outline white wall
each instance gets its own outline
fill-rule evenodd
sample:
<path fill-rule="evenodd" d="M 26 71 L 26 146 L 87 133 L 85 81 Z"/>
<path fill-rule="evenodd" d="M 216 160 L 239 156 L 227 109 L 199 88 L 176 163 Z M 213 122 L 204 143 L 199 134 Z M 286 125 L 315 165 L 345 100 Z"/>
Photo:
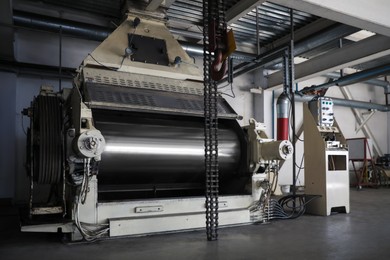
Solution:
<path fill-rule="evenodd" d="M 243 119 L 239 120 L 240 126 L 244 126 L 249 124 L 249 119 L 254 117 L 254 112 L 253 108 L 254 104 L 254 96 L 249 91 L 250 88 L 253 87 L 253 82 L 252 77 L 241 76 L 234 79 L 232 86 L 235 96 L 234 98 L 230 96 L 224 95 L 223 96 L 236 112 L 239 115 L 243 117 Z M 225 93 L 229 95 L 232 95 L 231 87 L 230 84 L 226 83 L 224 88 L 220 88 L 219 90 L 221 93 Z"/>
<path fill-rule="evenodd" d="M 388 139 L 387 146 L 388 148 L 386 153 L 390 153 L 390 138 L 389 136 L 390 132 L 389 134 L 390 128 L 390 113 L 387 113 L 387 123 L 388 135 L 387 133 Z"/>

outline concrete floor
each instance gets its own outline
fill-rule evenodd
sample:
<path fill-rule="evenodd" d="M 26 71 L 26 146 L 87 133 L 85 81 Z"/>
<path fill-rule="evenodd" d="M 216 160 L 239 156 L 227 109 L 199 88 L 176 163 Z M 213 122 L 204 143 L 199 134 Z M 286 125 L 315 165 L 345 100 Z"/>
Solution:
<path fill-rule="evenodd" d="M 53 259 L 57 260 L 64 259 L 70 260 L 83 259 L 155 259 L 159 260 L 168 259 L 300 259 L 390 259 L 390 248 L 389 244 L 390 230 L 390 189 L 386 188 L 376 189 L 367 188 L 360 191 L 351 190 L 351 214 L 337 214 L 327 217 L 305 215 L 295 220 L 275 221 L 266 225 L 256 225 L 219 229 L 219 241 L 207 242 L 205 238 L 205 232 L 201 231 L 136 238 L 127 238 L 102 241 L 90 244 L 82 244 L 70 245 L 61 243 L 61 237 L 57 234 L 35 234 L 18 232 L 19 224 L 16 210 L 0 209 L 0 259 Z"/>

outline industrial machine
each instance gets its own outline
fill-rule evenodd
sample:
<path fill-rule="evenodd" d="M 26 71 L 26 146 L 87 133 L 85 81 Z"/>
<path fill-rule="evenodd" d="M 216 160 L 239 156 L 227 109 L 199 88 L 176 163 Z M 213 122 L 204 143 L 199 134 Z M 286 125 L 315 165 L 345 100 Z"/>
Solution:
<path fill-rule="evenodd" d="M 158 17 L 129 13 L 127 19 L 83 61 L 74 80 L 74 89 L 64 89 L 58 93 L 47 87 L 42 88 L 40 93 L 25 112 L 31 119 L 27 152 L 28 173 L 31 179 L 31 195 L 29 209 L 29 221 L 22 224 L 22 231 L 37 232 L 56 232 L 60 230 L 71 235 L 71 240 L 137 235 L 205 228 L 205 165 L 203 102 L 203 78 L 198 67 L 169 32 L 162 20 Z M 219 96 L 217 106 L 218 110 L 219 206 L 219 226 L 244 224 L 267 220 L 265 208 L 272 184 L 272 176 L 277 175 L 279 161 L 289 159 L 293 153 L 291 143 L 285 140 L 277 141 L 268 138 L 264 132 L 265 126 L 251 119 L 247 127 L 241 128 L 237 121 L 238 116 L 224 99 Z M 45 191 L 49 199 L 44 202 L 37 200 Z"/>
<path fill-rule="evenodd" d="M 304 133 L 305 171 L 305 193 L 311 195 L 320 195 L 321 197 L 317 198 L 307 205 L 306 212 L 314 214 L 327 216 L 330 215 L 332 210 L 342 211 L 349 213 L 350 209 L 349 188 L 349 166 L 347 142 L 344 137 L 334 117 L 333 106 L 332 99 L 325 97 L 318 97 L 303 106 L 304 118 Z"/>

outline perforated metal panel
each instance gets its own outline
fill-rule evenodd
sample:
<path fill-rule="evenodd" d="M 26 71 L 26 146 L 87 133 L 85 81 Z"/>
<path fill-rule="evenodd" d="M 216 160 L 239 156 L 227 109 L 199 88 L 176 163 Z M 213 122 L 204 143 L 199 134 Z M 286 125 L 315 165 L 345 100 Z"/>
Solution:
<path fill-rule="evenodd" d="M 171 92 L 155 90 L 113 86 L 93 83 L 86 83 L 86 102 L 93 108 L 116 109 L 132 111 L 165 112 L 190 115 L 203 116 L 203 96 L 183 93 Z M 226 101 L 221 98 L 218 101 L 218 109 L 219 117 L 224 118 L 237 118 L 237 115 L 232 108 L 228 105 Z"/>
<path fill-rule="evenodd" d="M 138 74 L 132 74 L 113 71 L 102 70 L 100 69 L 84 68 L 84 82 L 111 85 L 118 86 L 135 88 L 139 88 L 172 92 L 190 94 L 199 95 L 203 95 L 203 84 L 199 82 L 179 80 Z"/>

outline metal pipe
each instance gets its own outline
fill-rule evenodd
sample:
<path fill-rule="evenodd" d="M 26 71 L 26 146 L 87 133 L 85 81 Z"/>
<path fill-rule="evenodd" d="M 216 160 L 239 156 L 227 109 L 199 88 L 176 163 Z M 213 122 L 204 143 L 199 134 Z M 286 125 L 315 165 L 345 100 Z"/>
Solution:
<path fill-rule="evenodd" d="M 321 46 L 332 41 L 337 40 L 361 30 L 361 29 L 347 25 L 343 24 L 337 24 L 330 27 L 308 38 L 302 40 L 296 43 L 296 46 L 294 50 L 294 56 L 298 56 L 309 51 Z"/>
<path fill-rule="evenodd" d="M 258 6 L 256 6 L 256 54 L 259 55 L 260 55 L 260 36 L 259 15 Z"/>
<path fill-rule="evenodd" d="M 14 24 L 17 26 L 49 31 L 59 33 L 60 27 L 63 34 L 86 38 L 86 39 L 98 41 L 102 41 L 108 37 L 113 30 L 105 27 L 76 22 L 55 18 L 44 16 L 18 11 L 14 11 Z M 179 41 L 183 48 L 192 55 L 203 55 L 203 47 L 202 45 Z M 203 35 L 198 33 L 174 28 L 170 28 L 170 33 L 197 39 L 203 39 Z M 232 58 L 240 60 L 250 61 L 254 59 L 257 55 L 243 52 L 237 51 L 231 55 Z"/>
<path fill-rule="evenodd" d="M 383 112 L 388 112 L 390 111 L 390 107 L 385 105 L 367 102 L 362 101 L 350 100 L 342 99 L 331 97 L 330 97 L 333 101 L 334 105 L 353 108 L 366 109 L 368 110 L 373 109 Z M 295 98 L 296 101 L 301 102 L 308 102 L 314 98 L 315 98 L 315 96 L 309 95 L 298 95 L 301 93 L 296 93 Z"/>
<path fill-rule="evenodd" d="M 313 36 L 307 38 L 296 43 L 294 47 L 294 56 L 298 56 L 303 54 L 313 49 L 321 46 L 332 41 L 339 39 L 356 32 L 361 29 L 342 24 L 337 24 Z M 263 66 L 269 68 L 281 63 L 282 61 L 282 56 L 275 57 L 274 59 L 265 63 L 261 62 L 257 62 L 261 57 L 263 55 L 259 55 L 252 61 L 252 65 L 245 63 L 238 66 L 242 66 L 246 65 L 247 67 L 241 70 L 239 75 L 241 75 Z M 276 49 L 276 51 L 280 51 L 283 47 L 280 49 Z M 240 68 L 240 67 L 234 69 L 236 70 Z"/>
<path fill-rule="evenodd" d="M 59 91 L 62 91 L 62 82 L 61 78 L 62 70 L 62 26 L 60 26 L 59 31 L 59 76 L 60 74 L 59 81 Z"/>
<path fill-rule="evenodd" d="M 241 70 L 234 72 L 234 77 L 237 77 L 242 75 L 248 72 L 260 67 L 265 64 L 279 57 L 281 57 L 288 47 L 283 47 L 278 49 L 277 49 L 263 54 L 259 56 L 252 60 L 252 63 L 245 63 L 247 62 L 242 63 L 235 67 L 235 70 L 239 69 Z M 226 79 L 226 78 L 222 80 L 220 81 L 225 83 Z"/>
<path fill-rule="evenodd" d="M 289 93 L 291 100 L 291 114 L 292 140 L 293 150 L 296 151 L 296 147 L 295 118 L 295 93 L 293 89 L 294 85 L 295 78 L 294 63 L 294 9 L 290 8 L 290 36 L 289 61 Z M 297 179 L 296 168 L 296 152 L 294 152 L 293 157 L 293 181 L 292 186 L 293 190 L 292 193 L 294 199 L 293 202 L 293 210 L 296 210 L 295 206 L 296 186 Z"/>
<path fill-rule="evenodd" d="M 390 73 L 390 64 L 389 64 L 382 66 L 373 68 L 345 76 L 333 81 L 303 89 L 300 91 L 301 93 L 325 89 L 330 87 L 333 86 L 338 86 L 340 87 L 349 85 L 367 80 L 373 78 L 384 75 Z"/>
<path fill-rule="evenodd" d="M 367 84 L 376 86 L 383 87 L 386 91 L 386 89 L 390 90 L 390 86 L 389 82 L 383 80 L 375 79 L 368 79 L 370 80 L 361 81 Z M 324 76 L 329 78 L 336 79 L 340 78 L 340 74 L 336 72 L 332 72 L 324 75 Z"/>
<path fill-rule="evenodd" d="M 54 79 L 58 79 L 60 78 L 65 81 L 68 81 L 74 78 L 76 73 L 76 69 L 72 68 L 62 67 L 60 75 L 58 66 L 40 65 L 36 64 L 17 62 L 13 61 L 1 60 L 0 58 L 0 71 L 10 72 L 25 75 L 40 77 L 45 77 Z"/>
<path fill-rule="evenodd" d="M 61 25 L 63 34 L 86 38 L 90 40 L 103 41 L 114 30 L 105 27 L 76 22 L 29 13 L 15 10 L 13 14 L 14 24 L 18 26 L 55 32 L 59 32 L 59 28 Z M 330 41 L 350 34 L 357 31 L 359 29 L 342 24 L 338 24 L 314 36 L 297 43 L 295 47 L 294 54 L 299 55 Z M 261 57 L 258 57 L 254 54 L 242 52 L 234 52 L 232 55 L 233 58 L 243 60 L 256 62 Z M 202 39 L 204 35 L 175 28 L 170 28 L 170 31 L 175 34 L 190 37 L 197 39 Z M 203 46 L 186 42 L 179 42 L 193 55 L 199 55 L 199 51 L 203 52 Z M 252 70 L 265 64 L 261 63 L 257 63 L 254 67 L 252 66 L 247 69 Z"/>
<path fill-rule="evenodd" d="M 183 49 L 190 54 L 196 56 L 203 56 L 203 46 L 198 44 L 188 42 L 180 41 L 179 42 L 180 44 Z M 252 61 L 257 56 L 254 54 L 252 54 L 239 51 L 235 51 L 229 56 L 237 60 L 248 61 Z M 170 30 L 171 32 L 174 30 Z"/>
<path fill-rule="evenodd" d="M 90 40 L 103 41 L 113 30 L 98 26 L 88 24 L 70 21 L 66 21 L 61 19 L 44 16 L 18 11 L 14 11 L 13 16 L 14 24 L 18 26 L 49 31 L 53 32 L 58 33 L 60 28 L 62 28 L 62 34 L 68 34 L 80 37 L 84 37 Z"/>

